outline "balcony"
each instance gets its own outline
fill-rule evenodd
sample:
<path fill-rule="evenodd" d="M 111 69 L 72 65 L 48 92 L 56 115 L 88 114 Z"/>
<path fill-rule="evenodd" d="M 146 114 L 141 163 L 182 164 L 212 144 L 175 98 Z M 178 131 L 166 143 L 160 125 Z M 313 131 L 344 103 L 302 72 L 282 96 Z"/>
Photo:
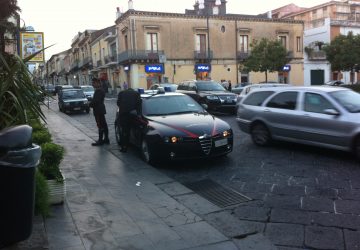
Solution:
<path fill-rule="evenodd" d="M 243 61 L 247 59 L 250 55 L 250 52 L 238 51 L 237 54 L 237 60 Z"/>
<path fill-rule="evenodd" d="M 209 61 L 213 59 L 213 52 L 212 50 L 208 51 L 207 50 L 205 51 L 194 51 L 194 59 L 197 60 L 202 60 Z"/>
<path fill-rule="evenodd" d="M 146 50 L 128 50 L 118 54 L 118 62 L 120 63 L 129 62 L 127 61 L 145 60 L 149 60 L 158 62 L 159 58 L 159 55 L 163 55 L 164 53 L 164 51 L 159 51 L 161 50 L 156 51 Z"/>
<path fill-rule="evenodd" d="M 77 60 L 76 60 L 71 64 L 70 69 L 70 70 L 74 70 L 78 69 L 79 65 L 79 61 Z"/>
<path fill-rule="evenodd" d="M 117 64 L 117 60 L 116 56 L 108 56 L 110 55 L 107 56 L 103 59 L 105 59 L 105 64 Z"/>
<path fill-rule="evenodd" d="M 315 60 L 313 61 L 320 60 L 326 60 L 326 55 L 325 51 L 319 50 L 321 51 L 312 51 L 309 53 L 308 54 L 308 59 L 311 60 Z"/>
<path fill-rule="evenodd" d="M 102 66 L 102 61 L 101 60 L 97 60 L 96 65 L 96 67 L 98 67 Z"/>
<path fill-rule="evenodd" d="M 91 62 L 92 58 L 90 57 L 87 57 L 83 58 L 79 63 L 79 67 L 84 67 L 91 64 Z"/>

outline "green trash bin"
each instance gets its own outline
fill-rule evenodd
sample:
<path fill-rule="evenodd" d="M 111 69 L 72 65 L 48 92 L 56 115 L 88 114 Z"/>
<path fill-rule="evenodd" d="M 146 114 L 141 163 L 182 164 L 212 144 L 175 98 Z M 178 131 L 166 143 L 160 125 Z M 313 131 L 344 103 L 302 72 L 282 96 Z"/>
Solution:
<path fill-rule="evenodd" d="M 31 235 L 33 223 L 35 184 L 35 171 L 41 155 L 41 149 L 38 145 L 32 144 L 32 127 L 25 125 L 13 127 L 0 131 L 0 248 L 25 240 Z"/>

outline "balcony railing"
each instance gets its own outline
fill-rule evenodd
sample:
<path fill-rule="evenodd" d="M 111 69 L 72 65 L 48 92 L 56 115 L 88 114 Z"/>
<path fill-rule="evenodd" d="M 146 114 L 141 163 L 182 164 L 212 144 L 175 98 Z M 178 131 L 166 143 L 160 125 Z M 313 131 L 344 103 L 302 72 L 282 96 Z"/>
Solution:
<path fill-rule="evenodd" d="M 249 52 L 239 51 L 237 53 L 237 59 L 241 61 L 245 60 L 246 59 L 250 56 L 250 52 L 248 51 Z"/>
<path fill-rule="evenodd" d="M 96 65 L 96 67 L 98 67 L 102 66 L 102 61 L 101 60 L 97 60 Z"/>
<path fill-rule="evenodd" d="M 286 57 L 290 59 L 294 58 L 294 52 L 292 51 L 287 51 L 287 53 Z"/>
<path fill-rule="evenodd" d="M 116 56 L 107 56 L 103 59 L 105 59 L 105 64 L 114 63 L 114 62 L 117 63 L 117 59 Z"/>
<path fill-rule="evenodd" d="M 84 58 L 79 63 L 79 67 L 81 67 L 86 66 L 86 65 L 91 63 L 92 58 L 90 57 L 86 57 Z"/>
<path fill-rule="evenodd" d="M 75 61 L 71 64 L 70 70 L 71 70 L 75 69 L 79 67 L 79 61 L 77 60 Z"/>
<path fill-rule="evenodd" d="M 311 51 L 308 55 L 308 59 L 311 60 L 326 60 L 326 55 L 325 51 L 319 50 L 321 51 Z"/>
<path fill-rule="evenodd" d="M 197 60 L 212 60 L 213 58 L 213 52 L 211 49 L 210 51 L 206 50 L 207 51 L 194 51 L 194 59 Z"/>
<path fill-rule="evenodd" d="M 120 63 L 133 60 L 155 60 L 155 61 L 159 60 L 159 55 L 163 55 L 164 53 L 164 51 L 159 51 L 161 50 L 156 51 L 146 50 L 128 50 L 118 54 L 118 62 Z"/>

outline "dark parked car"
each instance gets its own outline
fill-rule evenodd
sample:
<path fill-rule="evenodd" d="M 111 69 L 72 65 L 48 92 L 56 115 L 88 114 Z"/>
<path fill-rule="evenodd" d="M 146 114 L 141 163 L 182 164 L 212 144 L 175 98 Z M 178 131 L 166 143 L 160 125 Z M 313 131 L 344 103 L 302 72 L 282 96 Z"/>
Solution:
<path fill-rule="evenodd" d="M 237 95 L 228 91 L 219 83 L 215 81 L 204 81 L 192 80 L 190 81 L 185 81 L 179 84 L 177 91 L 178 92 L 186 94 L 190 96 L 200 104 L 207 104 L 207 111 L 216 111 L 225 112 L 236 113 L 236 103 Z"/>
<path fill-rule="evenodd" d="M 200 105 L 190 97 L 181 93 L 167 92 L 153 95 L 145 94 L 142 95 L 142 109 L 140 117 L 134 113 L 131 120 L 131 125 L 130 142 L 134 145 L 140 148 L 144 160 L 149 163 L 159 160 L 169 160 L 220 157 L 231 152 L 233 147 L 233 133 L 231 128 L 228 123 L 210 114 Z M 120 144 L 118 119 L 115 120 L 115 128 L 116 140 Z"/>
<path fill-rule="evenodd" d="M 89 103 L 89 102 L 84 93 L 82 89 L 76 89 L 72 88 L 74 89 L 64 89 L 58 93 L 58 103 L 59 109 L 62 113 L 63 112 L 86 111 L 88 114 L 90 110 Z"/>
<path fill-rule="evenodd" d="M 334 80 L 324 83 L 324 85 L 331 86 L 340 86 L 345 84 L 345 83 L 339 80 Z"/>
<path fill-rule="evenodd" d="M 52 84 L 46 84 L 45 86 L 44 84 L 44 89 L 45 93 L 47 93 L 49 95 L 56 95 L 56 93 L 55 86 Z"/>
<path fill-rule="evenodd" d="M 349 89 L 340 87 L 335 88 L 323 86 L 303 87 L 298 86 L 296 87 L 279 87 L 261 88 L 255 89 L 241 101 L 238 111 L 237 120 L 239 127 L 245 132 L 250 133 L 254 143 L 261 146 L 268 145 L 273 139 L 293 142 L 355 152 L 358 157 L 360 157 L 360 94 Z"/>
<path fill-rule="evenodd" d="M 71 85 L 56 85 L 55 87 L 55 91 L 57 94 L 63 89 L 70 89 L 75 88 Z"/>

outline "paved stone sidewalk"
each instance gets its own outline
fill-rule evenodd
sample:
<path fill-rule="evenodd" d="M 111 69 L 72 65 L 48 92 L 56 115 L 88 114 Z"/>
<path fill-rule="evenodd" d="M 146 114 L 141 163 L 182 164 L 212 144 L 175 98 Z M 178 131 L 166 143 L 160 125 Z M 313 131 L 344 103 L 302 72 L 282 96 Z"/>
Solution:
<path fill-rule="evenodd" d="M 66 200 L 64 204 L 52 207 L 52 216 L 45 220 L 45 226 L 40 218 L 36 216 L 37 223 L 34 227 L 33 236 L 28 240 L 20 243 L 8 249 L 60 249 L 64 250 L 101 249 L 132 249 L 161 250 L 184 249 L 211 250 L 224 249 L 228 250 L 237 249 L 276 249 L 266 237 L 254 230 L 249 231 L 248 227 L 237 220 L 229 214 L 219 216 L 216 212 L 220 210 L 218 207 L 146 164 L 140 159 L 135 151 L 123 154 L 116 150 L 117 146 L 113 144 L 101 147 L 92 147 L 91 142 L 98 137 L 95 133 L 67 115 L 56 113 L 52 110 L 44 109 L 50 131 L 53 136 L 53 141 L 64 146 L 67 151 L 61 167 L 66 179 Z M 215 228 L 218 223 L 229 223 L 229 230 L 221 232 Z"/>

